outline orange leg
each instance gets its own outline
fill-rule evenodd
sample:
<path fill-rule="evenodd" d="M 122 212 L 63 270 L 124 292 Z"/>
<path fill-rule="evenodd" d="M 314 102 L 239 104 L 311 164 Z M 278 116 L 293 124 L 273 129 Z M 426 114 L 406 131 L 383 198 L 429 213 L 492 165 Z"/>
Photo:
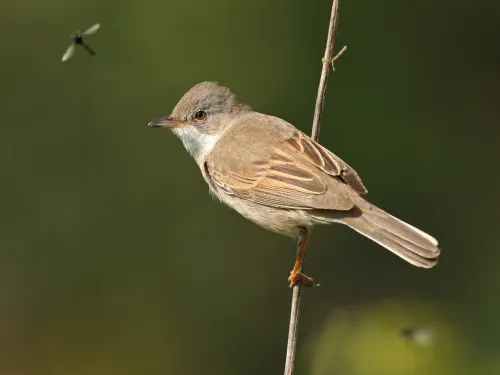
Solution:
<path fill-rule="evenodd" d="M 304 228 L 301 234 L 298 244 L 297 255 L 295 263 L 293 268 L 288 279 L 291 289 L 296 283 L 300 283 L 305 286 L 312 286 L 314 282 L 312 278 L 308 277 L 300 272 L 302 271 L 303 263 L 309 240 L 310 235 L 308 230 Z"/>

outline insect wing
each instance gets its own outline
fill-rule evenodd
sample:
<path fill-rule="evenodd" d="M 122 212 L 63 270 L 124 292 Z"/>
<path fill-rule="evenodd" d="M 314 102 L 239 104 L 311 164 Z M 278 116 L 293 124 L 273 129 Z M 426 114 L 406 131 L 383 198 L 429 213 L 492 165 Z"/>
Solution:
<path fill-rule="evenodd" d="M 73 56 L 75 49 L 75 44 L 71 44 L 68 48 L 64 54 L 62 58 L 62 62 L 64 62 L 71 58 Z"/>
<path fill-rule="evenodd" d="M 425 346 L 426 346 L 432 343 L 433 338 L 432 336 L 432 332 L 428 329 L 421 329 L 416 331 L 414 337 L 414 341 L 420 345 Z"/>
<path fill-rule="evenodd" d="M 96 24 L 92 26 L 83 33 L 83 35 L 89 35 L 94 33 L 100 28 L 100 24 Z"/>
<path fill-rule="evenodd" d="M 401 330 L 400 333 L 402 336 L 419 345 L 424 346 L 431 344 L 433 337 L 431 329 L 419 327 L 421 328 L 406 328 Z"/>

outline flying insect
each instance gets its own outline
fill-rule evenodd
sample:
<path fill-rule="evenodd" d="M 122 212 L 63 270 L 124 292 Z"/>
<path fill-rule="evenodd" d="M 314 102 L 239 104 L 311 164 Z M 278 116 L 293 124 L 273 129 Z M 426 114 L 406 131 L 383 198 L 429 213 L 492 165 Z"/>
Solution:
<path fill-rule="evenodd" d="M 79 45 L 91 55 L 95 55 L 97 53 L 91 49 L 83 40 L 83 35 L 89 35 L 93 34 L 100 28 L 100 24 L 95 24 L 82 33 L 78 31 L 73 35 L 71 35 L 72 43 L 68 48 L 64 54 L 62 58 L 62 62 L 69 60 L 74 54 L 76 46 Z"/>

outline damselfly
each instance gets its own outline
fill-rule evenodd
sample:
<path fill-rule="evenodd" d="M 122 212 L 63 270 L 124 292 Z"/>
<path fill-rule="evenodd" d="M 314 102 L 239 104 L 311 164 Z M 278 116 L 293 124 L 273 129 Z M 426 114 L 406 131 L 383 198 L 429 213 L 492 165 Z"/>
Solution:
<path fill-rule="evenodd" d="M 84 35 L 89 35 L 95 33 L 99 28 L 101 24 L 95 24 L 85 31 L 86 32 L 80 33 L 78 30 L 75 35 L 70 35 L 73 41 L 64 54 L 62 58 L 62 62 L 64 62 L 71 58 L 74 54 L 76 46 L 79 45 L 83 47 L 89 54 L 94 55 L 96 54 L 88 45 L 84 43 L 83 38 Z"/>
<path fill-rule="evenodd" d="M 424 346 L 429 345 L 432 341 L 433 337 L 432 332 L 429 328 L 425 327 L 411 327 L 405 328 L 399 331 L 400 335 L 417 344 Z"/>

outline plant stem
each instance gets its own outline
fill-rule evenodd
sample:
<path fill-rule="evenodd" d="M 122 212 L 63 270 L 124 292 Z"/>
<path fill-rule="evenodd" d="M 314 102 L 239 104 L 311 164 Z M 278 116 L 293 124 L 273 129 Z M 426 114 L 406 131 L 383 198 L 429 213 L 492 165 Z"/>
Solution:
<path fill-rule="evenodd" d="M 328 77 L 330 70 L 330 66 L 333 62 L 334 56 L 333 57 L 334 49 L 334 42 L 338 8 L 338 0 L 333 0 L 332 9 L 325 52 L 324 58 L 322 60 L 322 69 L 315 108 L 311 138 L 316 141 L 318 141 L 320 132 L 320 123 L 325 100 Z"/>
<path fill-rule="evenodd" d="M 332 8 L 328 32 L 325 54 L 322 60 L 322 67 L 314 115 L 311 139 L 318 141 L 320 130 L 320 123 L 325 100 L 328 77 L 330 70 L 330 64 L 333 64 L 334 58 L 333 54 L 334 50 L 334 42 L 338 8 L 338 0 L 333 0 Z M 292 375 L 294 370 L 296 353 L 298 326 L 300 311 L 301 291 L 302 287 L 300 282 L 293 287 L 291 309 L 289 328 L 285 368 L 284 375 Z M 338 56 L 345 50 L 344 48 Z"/>

